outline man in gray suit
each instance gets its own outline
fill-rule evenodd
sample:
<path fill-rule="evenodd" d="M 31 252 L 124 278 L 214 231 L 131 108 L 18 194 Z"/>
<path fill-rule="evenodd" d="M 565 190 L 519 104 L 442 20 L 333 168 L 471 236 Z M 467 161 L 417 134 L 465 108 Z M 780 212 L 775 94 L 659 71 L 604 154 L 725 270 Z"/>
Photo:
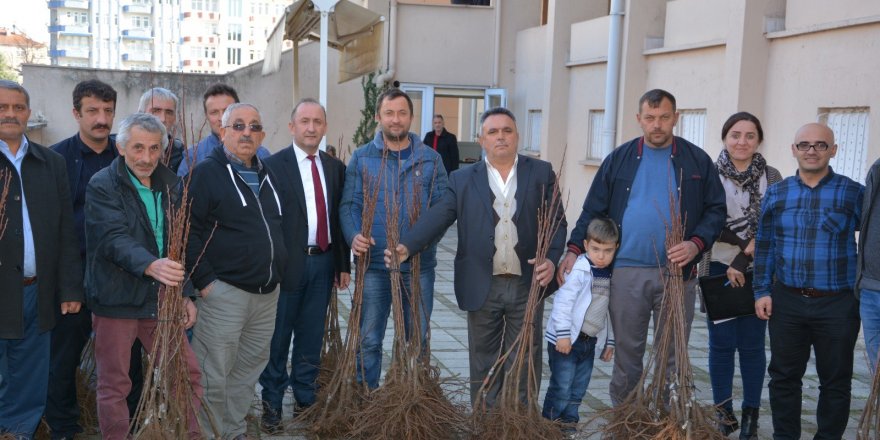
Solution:
<path fill-rule="evenodd" d="M 556 213 L 561 226 L 555 231 L 546 260 L 536 262 L 538 227 L 538 212 L 543 200 L 550 201 L 556 182 L 555 176 L 550 163 L 517 154 L 518 134 L 514 115 L 506 108 L 495 108 L 484 113 L 481 119 L 480 143 L 486 154 L 485 160 L 450 174 L 448 189 L 439 203 L 431 207 L 401 239 L 396 251 L 401 261 L 426 248 L 440 237 L 452 223 L 458 220 L 458 243 L 455 264 L 454 287 L 459 308 L 468 312 L 468 320 L 471 399 L 474 404 L 482 383 L 500 354 L 508 351 L 522 327 L 531 283 L 534 277 L 545 287 L 552 281 L 555 265 L 564 250 L 566 231 L 563 209 L 560 205 Z M 532 322 L 534 334 L 531 362 L 539 378 L 541 369 L 543 301 Z M 493 406 L 511 361 L 496 373 L 499 378 L 487 395 L 486 404 Z M 538 383 L 526 384 L 527 378 L 523 374 L 519 379 L 520 396 L 524 401 L 529 384 L 537 392 Z M 390 262 L 391 252 L 386 250 L 386 261 Z"/>

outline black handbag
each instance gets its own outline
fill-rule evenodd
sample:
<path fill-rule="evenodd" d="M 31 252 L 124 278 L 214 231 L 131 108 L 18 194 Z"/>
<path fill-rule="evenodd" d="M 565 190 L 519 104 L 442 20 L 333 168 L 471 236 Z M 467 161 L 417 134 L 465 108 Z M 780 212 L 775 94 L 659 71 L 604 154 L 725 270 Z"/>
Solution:
<path fill-rule="evenodd" d="M 707 315 L 711 321 L 717 321 L 755 314 L 755 301 L 752 287 L 753 271 L 749 270 L 745 273 L 745 285 L 740 287 L 734 287 L 730 285 L 727 275 L 723 274 L 700 277 L 699 283 Z"/>

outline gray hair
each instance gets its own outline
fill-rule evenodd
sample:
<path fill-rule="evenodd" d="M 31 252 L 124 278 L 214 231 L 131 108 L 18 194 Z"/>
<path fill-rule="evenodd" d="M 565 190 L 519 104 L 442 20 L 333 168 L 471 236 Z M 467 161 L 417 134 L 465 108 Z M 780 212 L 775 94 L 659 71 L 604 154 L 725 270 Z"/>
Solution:
<path fill-rule="evenodd" d="M 17 82 L 9 80 L 0 80 L 0 88 L 10 90 L 17 91 L 25 96 L 26 103 L 29 108 L 30 106 L 30 99 L 29 94 L 25 88 Z"/>
<path fill-rule="evenodd" d="M 161 133 L 161 142 L 163 152 L 167 147 L 169 142 L 166 129 L 163 123 L 157 118 L 151 114 L 147 113 L 135 113 L 125 118 L 120 124 L 116 138 L 116 143 L 120 148 L 124 150 L 131 137 L 131 131 L 135 126 L 150 133 Z"/>
<path fill-rule="evenodd" d="M 499 115 L 503 115 L 508 116 L 516 125 L 516 119 L 513 113 L 508 109 L 504 107 L 495 107 L 483 113 L 480 118 L 480 124 L 482 125 L 490 116 Z"/>
<path fill-rule="evenodd" d="M 233 103 L 227 107 L 223 114 L 221 119 L 221 123 L 222 127 L 228 126 L 230 116 L 232 112 L 238 109 L 246 107 L 252 108 L 258 115 L 261 122 L 262 120 L 262 116 L 259 111 L 254 105 L 246 103 Z"/>
<path fill-rule="evenodd" d="M 158 100 L 170 100 L 174 102 L 175 110 L 177 110 L 179 103 L 179 98 L 174 93 L 167 89 L 159 87 L 155 87 L 145 92 L 140 99 L 138 108 L 138 112 L 147 112 L 150 102 L 155 99 Z"/>

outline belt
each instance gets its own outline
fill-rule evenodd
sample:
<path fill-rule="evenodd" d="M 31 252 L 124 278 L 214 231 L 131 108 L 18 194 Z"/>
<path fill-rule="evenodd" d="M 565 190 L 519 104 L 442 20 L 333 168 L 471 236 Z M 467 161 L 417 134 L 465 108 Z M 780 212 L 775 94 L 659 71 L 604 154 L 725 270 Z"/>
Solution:
<path fill-rule="evenodd" d="M 504 278 L 516 278 L 520 277 L 520 275 L 510 274 L 496 274 L 495 277 Z"/>
<path fill-rule="evenodd" d="M 22 285 L 25 286 L 30 286 L 36 283 L 37 281 L 37 276 L 33 276 L 31 277 L 27 277 L 23 278 L 23 282 Z"/>
<path fill-rule="evenodd" d="M 804 297 L 813 298 L 835 296 L 841 293 L 841 291 L 831 291 L 823 290 L 812 288 L 801 288 L 789 286 L 781 284 L 782 287 L 790 292 Z"/>
<path fill-rule="evenodd" d="M 579 334 L 579 338 L 583 338 L 583 339 L 587 340 L 591 338 L 596 338 L 591 336 L 581 331 Z"/>
<path fill-rule="evenodd" d="M 306 254 L 311 256 L 315 255 L 319 255 L 329 251 L 331 247 L 329 245 L 327 249 L 328 250 L 322 250 L 320 247 L 316 246 L 308 246 L 304 249 Z"/>

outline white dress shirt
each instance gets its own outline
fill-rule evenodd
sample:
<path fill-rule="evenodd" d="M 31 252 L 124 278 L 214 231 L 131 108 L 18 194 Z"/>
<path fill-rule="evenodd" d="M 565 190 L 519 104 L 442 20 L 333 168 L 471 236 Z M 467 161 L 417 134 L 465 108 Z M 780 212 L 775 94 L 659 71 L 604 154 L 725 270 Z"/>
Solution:
<path fill-rule="evenodd" d="M 35 250 L 31 223 L 29 217 L 29 213 L 25 197 L 25 190 L 21 174 L 21 169 L 24 158 L 29 148 L 29 144 L 26 137 L 22 135 L 21 145 L 13 158 L 11 150 L 6 142 L 0 140 L 0 150 L 13 165 L 17 172 L 19 178 L 21 190 L 21 201 L 23 226 L 24 252 L 23 277 L 31 277 L 36 276 Z"/>
<path fill-rule="evenodd" d="M 293 142 L 292 147 L 295 153 L 302 181 L 307 210 L 308 224 L 308 246 L 317 246 L 316 235 L 317 237 L 317 210 L 315 196 L 315 192 L 312 175 L 311 164 L 308 154 Z M 320 155 L 316 152 L 315 157 L 315 161 L 321 181 L 325 203 L 326 204 L 328 200 L 327 187 Z M 332 243 L 332 238 L 330 232 L 329 218 L 330 214 L 329 206 L 326 206 L 327 218 L 328 243 Z"/>
<path fill-rule="evenodd" d="M 509 173 L 506 181 L 502 177 L 497 169 L 489 162 L 488 158 L 485 159 L 489 178 L 494 180 L 497 186 L 501 189 L 504 196 L 506 197 L 511 189 L 512 183 L 516 181 L 516 173 L 518 162 L 518 154 Z"/>

